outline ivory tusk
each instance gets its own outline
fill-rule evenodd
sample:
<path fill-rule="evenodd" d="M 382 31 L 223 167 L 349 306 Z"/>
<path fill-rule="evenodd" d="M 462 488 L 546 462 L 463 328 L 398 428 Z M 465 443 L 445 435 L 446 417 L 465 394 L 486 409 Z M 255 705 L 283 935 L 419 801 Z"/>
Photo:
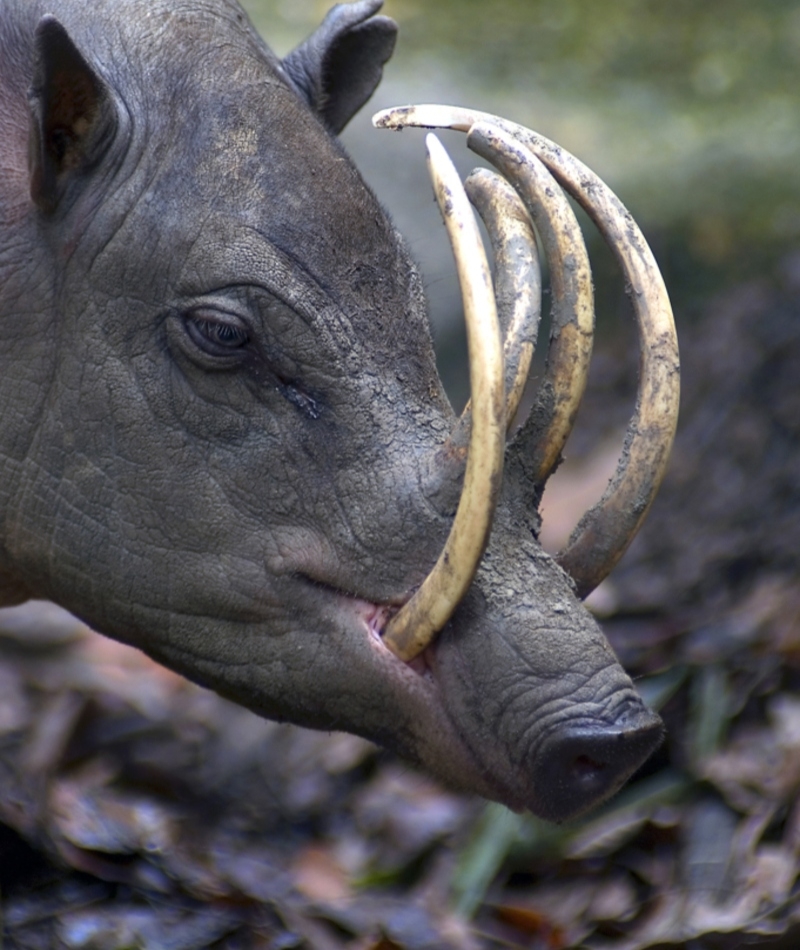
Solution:
<path fill-rule="evenodd" d="M 510 428 L 516 415 L 527 380 L 537 339 L 541 313 L 541 274 L 535 236 L 526 210 L 514 189 L 500 176 L 486 169 L 478 169 L 471 174 L 465 184 L 466 194 L 480 215 L 489 234 L 495 257 L 495 292 L 501 329 L 504 335 L 504 351 L 506 406 L 506 429 Z"/>
<path fill-rule="evenodd" d="M 521 146 L 507 133 L 492 126 L 490 132 L 484 122 L 481 130 L 491 138 L 480 153 L 491 161 L 519 192 L 538 230 L 549 266 L 553 297 L 551 337 L 544 379 L 539 391 L 537 410 L 530 416 L 539 431 L 531 466 L 536 484 L 543 485 L 557 463 L 571 430 L 586 387 L 593 343 L 594 307 L 591 270 L 582 233 L 571 207 L 549 172 L 531 151 Z M 410 107 L 413 121 L 446 121 L 450 127 L 469 131 L 474 124 L 473 118 L 481 114 L 445 107 Z M 385 114 L 390 121 L 387 127 L 394 127 L 394 114 L 409 110 L 388 110 L 375 118 L 376 124 L 383 124 L 378 117 Z M 470 140 L 479 132 L 476 128 L 470 135 Z"/>
<path fill-rule="evenodd" d="M 473 127 L 467 143 L 480 141 L 479 153 L 490 160 L 519 192 L 537 228 L 549 266 L 552 295 L 552 326 L 545 373 L 538 397 L 538 410 L 532 414 L 541 433 L 535 449 L 532 467 L 537 484 L 542 485 L 556 465 L 572 428 L 586 387 L 592 350 L 594 327 L 594 304 L 591 271 L 587 252 L 580 227 L 569 203 L 549 172 L 534 154 L 520 145 L 508 134 L 484 123 Z"/>
<path fill-rule="evenodd" d="M 429 168 L 437 198 L 454 252 L 463 299 L 470 360 L 470 381 L 472 396 L 472 428 L 463 489 L 450 534 L 438 561 L 417 592 L 388 623 L 383 637 L 385 645 L 402 660 L 411 660 L 424 650 L 447 622 L 471 583 L 487 543 L 501 483 L 505 440 L 505 406 L 503 352 L 490 273 L 478 227 L 459 177 L 444 148 L 435 136 L 429 134 L 427 141 Z"/>
<path fill-rule="evenodd" d="M 486 113 L 461 107 L 435 104 L 421 104 L 387 108 L 376 113 L 371 120 L 376 128 L 398 131 L 406 127 L 445 128 L 466 132 L 478 121 L 493 121 L 499 118 Z"/>
<path fill-rule="evenodd" d="M 665 473 L 677 423 L 679 399 L 679 358 L 673 315 L 663 280 L 651 251 L 634 220 L 616 196 L 590 169 L 561 147 L 533 131 L 485 113 L 455 107 L 424 105 L 385 110 L 372 119 L 377 127 L 398 129 L 406 126 L 445 127 L 468 131 L 478 123 L 485 123 L 484 129 L 476 129 L 469 144 L 479 152 L 487 140 L 482 136 L 485 129 L 502 130 L 539 157 L 560 184 L 587 211 L 616 258 L 626 278 L 639 329 L 640 377 L 637 401 L 617 470 L 599 503 L 587 512 L 578 524 L 566 549 L 557 557 L 560 564 L 574 578 L 579 596 L 587 596 L 617 563 L 643 521 Z"/>

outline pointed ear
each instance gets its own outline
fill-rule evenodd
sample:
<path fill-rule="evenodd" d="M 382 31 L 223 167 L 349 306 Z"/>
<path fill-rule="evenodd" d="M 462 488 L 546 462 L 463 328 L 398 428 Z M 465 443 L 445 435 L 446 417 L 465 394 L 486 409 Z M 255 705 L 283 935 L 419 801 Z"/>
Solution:
<path fill-rule="evenodd" d="M 357 111 L 371 96 L 381 79 L 383 64 L 392 56 L 397 32 L 397 24 L 388 17 L 376 15 L 384 0 L 361 0 L 354 3 L 337 5 L 331 9 L 318 29 L 283 60 L 283 66 L 295 86 L 334 134 L 338 134 Z"/>
<path fill-rule="evenodd" d="M 31 133 L 29 143 L 30 188 L 32 199 L 43 212 L 50 213 L 56 209 L 70 185 L 93 167 L 106 152 L 114 136 L 117 125 L 116 107 L 108 87 L 83 57 L 64 28 L 55 17 L 48 15 L 40 20 L 35 33 L 35 57 L 33 83 L 29 93 L 29 104 L 31 115 Z"/>

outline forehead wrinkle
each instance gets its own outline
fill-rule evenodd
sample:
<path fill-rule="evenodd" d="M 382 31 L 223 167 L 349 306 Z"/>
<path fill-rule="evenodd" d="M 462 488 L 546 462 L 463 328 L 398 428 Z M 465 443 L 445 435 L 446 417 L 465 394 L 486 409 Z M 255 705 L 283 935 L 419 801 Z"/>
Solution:
<path fill-rule="evenodd" d="M 259 228 L 221 215 L 208 215 L 207 222 L 213 217 L 223 233 L 229 226 L 235 233 L 230 239 L 220 238 L 217 246 L 209 245 L 208 235 L 204 231 L 205 241 L 199 235 L 187 255 L 178 280 L 181 293 L 189 296 L 213 293 L 235 288 L 252 288 L 265 291 L 295 311 L 312 330 L 323 333 L 339 349 L 350 350 L 358 337 L 351 321 L 337 302 L 298 258 L 275 245 Z M 202 275 L 200 284 L 195 274 Z"/>

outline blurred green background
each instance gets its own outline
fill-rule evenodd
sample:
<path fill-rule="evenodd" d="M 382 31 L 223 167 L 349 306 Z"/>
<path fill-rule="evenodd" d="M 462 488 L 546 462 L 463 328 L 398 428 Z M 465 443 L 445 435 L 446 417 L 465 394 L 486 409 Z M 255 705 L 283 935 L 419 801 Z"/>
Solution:
<path fill-rule="evenodd" d="M 379 107 L 417 101 L 441 101 L 472 106 L 503 114 L 538 130 L 571 150 L 609 182 L 642 225 L 664 270 L 679 322 L 690 318 L 694 307 L 724 286 L 754 276 L 769 277 L 787 251 L 800 242 L 800 0 L 592 0 L 387 0 L 384 10 L 401 25 L 398 46 L 378 93 L 343 134 L 347 147 L 398 223 L 425 273 L 432 314 L 440 346 L 458 348 L 458 292 L 424 168 L 422 133 L 406 132 L 401 137 L 371 130 L 369 116 Z M 313 0 L 246 0 L 245 7 L 277 53 L 284 54 L 318 24 L 330 4 Z M 477 162 L 456 135 L 445 140 L 465 173 Z M 617 297 L 603 290 L 607 264 L 601 254 L 598 266 L 599 302 Z"/>

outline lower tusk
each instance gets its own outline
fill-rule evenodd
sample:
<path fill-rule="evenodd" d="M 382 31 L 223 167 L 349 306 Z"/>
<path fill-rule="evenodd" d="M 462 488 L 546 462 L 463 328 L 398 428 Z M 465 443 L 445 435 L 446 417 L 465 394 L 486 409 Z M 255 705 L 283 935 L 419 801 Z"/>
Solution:
<path fill-rule="evenodd" d="M 470 381 L 472 397 L 472 427 L 463 490 L 447 542 L 436 564 L 415 595 L 390 621 L 384 633 L 384 644 L 402 660 L 411 660 L 424 650 L 447 622 L 468 589 L 487 544 L 501 482 L 505 441 L 505 409 L 503 353 L 490 272 L 476 222 L 457 172 L 438 139 L 430 134 L 427 140 L 430 172 L 437 198 L 454 252 L 463 299 L 470 361 Z"/>
<path fill-rule="evenodd" d="M 541 135 L 516 124 L 479 111 L 436 105 L 421 105 L 385 110 L 372 118 L 376 127 L 398 129 L 408 126 L 442 127 L 468 131 L 479 121 L 506 133 L 541 159 L 562 187 L 584 208 L 613 252 L 627 280 L 639 330 L 640 377 L 637 401 L 617 470 L 600 502 L 581 519 L 565 551 L 558 556 L 559 563 L 570 573 L 581 596 L 587 596 L 616 564 L 644 520 L 665 472 L 677 424 L 679 397 L 679 356 L 673 316 L 666 289 L 654 257 L 638 226 L 613 192 L 590 169 L 565 150 Z"/>

